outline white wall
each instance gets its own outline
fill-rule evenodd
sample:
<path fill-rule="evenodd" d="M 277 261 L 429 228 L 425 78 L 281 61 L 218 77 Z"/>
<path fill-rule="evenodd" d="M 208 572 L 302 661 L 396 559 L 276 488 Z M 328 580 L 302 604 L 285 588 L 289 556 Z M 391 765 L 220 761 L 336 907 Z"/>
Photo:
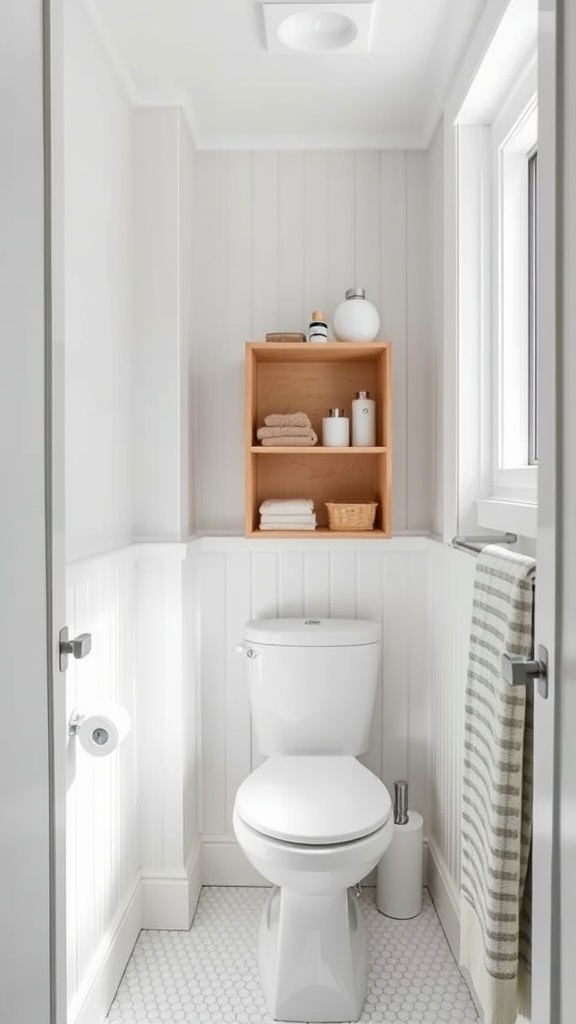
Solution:
<path fill-rule="evenodd" d="M 188 339 L 191 329 L 190 277 L 194 154 L 182 116 L 177 109 L 135 111 L 103 37 L 84 3 L 65 3 L 64 117 L 66 428 L 68 598 L 66 620 L 72 634 L 89 630 L 94 644 L 88 659 L 72 664 L 67 679 L 67 718 L 78 703 L 120 702 L 130 710 L 134 728 L 119 750 L 104 759 L 90 759 L 72 738 L 67 745 L 68 1019 L 75 1024 L 101 1024 L 141 927 L 189 928 L 200 889 L 197 796 L 196 692 L 193 673 L 183 674 L 195 657 L 187 641 L 183 594 L 185 546 L 175 544 L 131 545 L 134 536 L 176 539 L 188 531 Z"/>
<path fill-rule="evenodd" d="M 424 152 L 203 152 L 196 155 L 196 177 L 193 345 L 198 354 L 197 475 L 198 529 L 242 533 L 244 463 L 242 438 L 245 341 L 263 340 L 266 332 L 282 330 L 306 331 L 312 309 L 324 309 L 329 317 L 350 286 L 360 284 L 381 312 L 381 336 L 393 342 L 394 456 L 393 531 L 425 531 L 431 526 L 434 488 L 434 425 L 433 350 L 430 317 L 427 163 Z"/>
<path fill-rule="evenodd" d="M 188 357 L 191 333 L 192 192 L 194 181 L 194 153 L 182 113 L 175 107 L 139 108 L 134 111 L 134 170 L 133 174 L 134 258 L 133 466 L 134 536 L 139 539 L 180 539 L 193 527 L 193 515 L 188 515 L 190 463 L 188 437 Z"/>
<path fill-rule="evenodd" d="M 188 630 L 193 633 L 193 617 L 187 614 L 190 607 L 184 590 L 187 550 L 186 544 L 160 544 L 138 545 L 138 562 L 135 615 L 137 697 L 138 803 L 138 849 L 143 885 L 143 927 L 188 929 L 199 893 L 199 880 L 196 876 L 199 848 L 196 796 L 198 786 L 196 692 L 195 674 L 187 671 L 190 666 Z"/>
<path fill-rule="evenodd" d="M 121 553 L 102 556 L 76 564 L 67 572 L 67 620 L 72 636 L 82 632 L 92 632 L 92 651 L 88 657 L 79 661 L 70 659 L 67 675 L 67 721 L 77 705 L 117 703 L 128 709 L 134 727 L 118 749 L 105 758 L 91 757 L 74 737 L 67 738 L 67 918 L 68 1020 L 73 1024 L 98 1024 L 113 995 L 124 965 L 118 962 L 117 941 L 131 949 L 140 928 L 141 912 L 139 901 L 138 800 L 136 750 L 136 732 L 138 720 L 134 641 L 136 558 L 134 549 L 126 548 Z"/>
<path fill-rule="evenodd" d="M 462 770 L 463 766 L 464 710 L 475 563 L 474 555 L 433 542 L 430 563 L 430 594 L 427 617 L 431 645 L 429 661 L 431 717 L 429 742 L 431 754 L 431 801 L 428 835 L 430 851 L 429 866 L 429 884 L 446 933 L 456 956 L 459 950 L 460 830 Z"/>
<path fill-rule="evenodd" d="M 194 234 L 194 211 L 196 154 L 190 133 L 181 112 L 179 122 L 179 234 L 179 255 L 180 377 L 180 523 L 183 536 L 195 534 L 196 528 L 196 444 L 197 374 L 197 353 L 193 343 L 194 311 L 192 296 L 193 258 L 195 241 Z"/>
<path fill-rule="evenodd" d="M 427 203 L 430 228 L 428 258 L 430 297 L 430 324 L 433 342 L 434 376 L 434 427 L 433 450 L 434 472 L 433 515 L 431 521 L 431 529 L 434 535 L 442 537 L 444 533 L 444 344 L 445 333 L 444 312 L 444 244 L 445 233 L 444 210 L 444 122 L 441 118 L 427 152 Z"/>
<path fill-rule="evenodd" d="M 64 11 L 64 125 L 65 147 L 64 171 L 65 261 L 66 483 L 67 558 L 74 559 L 126 543 L 131 537 L 132 511 L 131 419 L 132 413 L 132 117 L 131 106 L 91 26 L 82 3 L 66 0 Z"/>

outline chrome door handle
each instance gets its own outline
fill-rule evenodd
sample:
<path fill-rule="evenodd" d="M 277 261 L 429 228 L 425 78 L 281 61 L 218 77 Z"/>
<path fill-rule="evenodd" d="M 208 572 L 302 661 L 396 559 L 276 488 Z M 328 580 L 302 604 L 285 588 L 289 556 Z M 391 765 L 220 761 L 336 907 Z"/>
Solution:
<path fill-rule="evenodd" d="M 546 699 L 548 695 L 548 650 L 542 645 L 538 645 L 537 660 L 527 660 L 517 656 L 504 653 L 501 657 L 501 671 L 503 677 L 510 686 L 526 685 L 531 681 L 537 681 L 539 695 Z"/>
<path fill-rule="evenodd" d="M 60 630 L 59 639 L 59 651 L 60 671 L 66 671 L 68 664 L 68 656 L 72 656 L 77 659 L 81 659 L 87 656 L 90 652 L 92 639 L 90 633 L 84 633 L 80 634 L 71 640 L 68 637 L 68 627 L 64 627 Z"/>

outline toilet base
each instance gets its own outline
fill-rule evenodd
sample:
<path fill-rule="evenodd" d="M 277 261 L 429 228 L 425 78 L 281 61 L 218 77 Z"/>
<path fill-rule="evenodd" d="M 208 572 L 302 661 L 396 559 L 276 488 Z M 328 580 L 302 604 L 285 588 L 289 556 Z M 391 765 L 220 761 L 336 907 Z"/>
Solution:
<path fill-rule="evenodd" d="M 335 893 L 315 895 L 299 893 L 285 888 L 274 887 L 265 905 L 260 925 L 259 952 L 260 972 L 268 1011 L 275 1020 L 302 1022 L 351 1022 L 359 1019 L 366 996 L 368 956 L 365 926 L 356 897 L 346 888 Z"/>

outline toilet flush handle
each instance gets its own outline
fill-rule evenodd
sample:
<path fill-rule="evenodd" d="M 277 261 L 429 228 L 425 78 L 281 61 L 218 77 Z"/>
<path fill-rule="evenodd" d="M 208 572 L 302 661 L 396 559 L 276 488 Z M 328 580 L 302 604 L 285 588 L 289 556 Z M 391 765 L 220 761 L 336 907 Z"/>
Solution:
<path fill-rule="evenodd" d="M 245 654 L 248 658 L 252 659 L 258 657 L 258 652 L 251 648 L 246 646 L 246 644 L 240 644 L 235 646 L 234 651 L 239 654 Z"/>

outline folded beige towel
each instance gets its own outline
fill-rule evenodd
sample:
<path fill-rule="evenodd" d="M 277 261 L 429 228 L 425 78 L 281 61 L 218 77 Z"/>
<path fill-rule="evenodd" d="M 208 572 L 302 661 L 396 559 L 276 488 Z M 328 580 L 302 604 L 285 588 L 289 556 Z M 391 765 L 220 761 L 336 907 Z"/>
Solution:
<path fill-rule="evenodd" d="M 258 439 L 283 436 L 288 437 L 309 436 L 311 432 L 311 428 L 302 426 L 265 426 L 258 428 L 257 433 Z"/>
<path fill-rule="evenodd" d="M 316 517 L 315 513 L 290 514 L 282 513 L 273 514 L 271 513 L 262 513 L 260 522 L 263 524 L 277 525 L 285 523 L 287 524 L 316 526 Z"/>
<path fill-rule="evenodd" d="M 314 504 L 312 499 L 306 498 L 273 499 L 265 499 L 259 506 L 259 513 L 278 514 L 282 513 L 289 514 L 314 513 Z"/>
<path fill-rule="evenodd" d="M 265 531 L 293 531 L 312 530 L 316 529 L 315 525 L 304 525 L 292 523 L 280 523 L 276 524 L 266 523 L 261 523 L 258 529 Z"/>
<path fill-rule="evenodd" d="M 270 414 L 263 419 L 266 426 L 290 426 L 311 427 L 311 422 L 308 416 L 303 412 L 298 412 L 287 414 Z"/>
<path fill-rule="evenodd" d="M 262 438 L 261 443 L 264 446 L 311 446 L 316 445 L 318 439 L 316 433 L 311 430 L 304 436 L 279 436 Z"/>

